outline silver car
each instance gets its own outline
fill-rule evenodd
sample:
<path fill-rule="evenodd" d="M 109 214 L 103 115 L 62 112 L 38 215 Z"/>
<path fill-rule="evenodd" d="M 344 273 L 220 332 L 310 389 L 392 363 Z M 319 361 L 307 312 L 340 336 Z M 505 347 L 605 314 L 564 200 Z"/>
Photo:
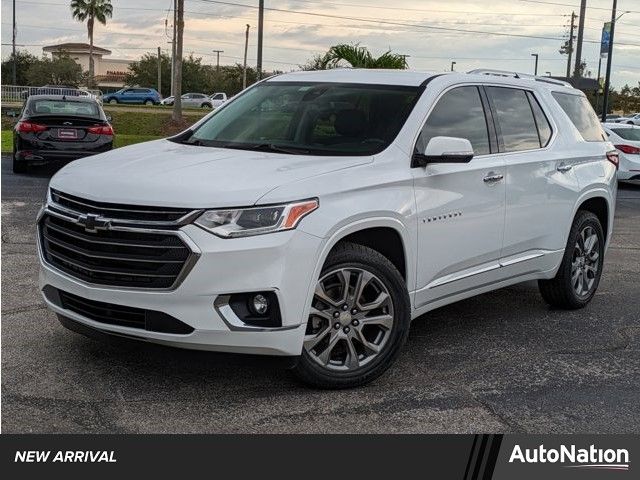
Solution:
<path fill-rule="evenodd" d="M 192 108 L 213 108 L 213 104 L 211 98 L 205 94 L 197 93 L 186 93 L 181 96 L 181 102 L 183 107 Z M 174 96 L 164 98 L 161 103 L 164 105 L 173 105 L 174 101 Z"/>

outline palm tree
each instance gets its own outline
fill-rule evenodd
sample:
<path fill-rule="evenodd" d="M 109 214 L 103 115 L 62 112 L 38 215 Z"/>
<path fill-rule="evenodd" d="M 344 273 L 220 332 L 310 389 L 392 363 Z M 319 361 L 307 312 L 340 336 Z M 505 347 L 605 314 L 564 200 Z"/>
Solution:
<path fill-rule="evenodd" d="M 70 5 L 72 12 L 72 17 L 81 22 L 87 22 L 87 28 L 90 45 L 89 50 L 89 73 L 88 86 L 93 86 L 94 76 L 93 42 L 94 28 L 95 20 L 106 26 L 107 18 L 111 18 L 113 13 L 113 8 L 109 0 L 72 0 Z"/>
<path fill-rule="evenodd" d="M 348 63 L 354 68 L 404 69 L 407 69 L 406 56 L 392 53 L 388 51 L 378 57 L 374 57 L 366 48 L 358 45 L 339 44 L 334 46 L 325 54 L 320 63 L 324 69 L 331 68 L 335 68 L 343 61 Z"/>

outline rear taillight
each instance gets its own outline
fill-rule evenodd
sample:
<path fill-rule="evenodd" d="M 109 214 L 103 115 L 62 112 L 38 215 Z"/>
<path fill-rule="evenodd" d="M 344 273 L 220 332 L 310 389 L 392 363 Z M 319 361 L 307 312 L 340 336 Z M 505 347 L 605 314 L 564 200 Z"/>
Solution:
<path fill-rule="evenodd" d="M 88 132 L 91 133 L 101 135 L 105 135 L 112 136 L 115 134 L 111 125 L 107 125 L 105 126 L 96 126 L 88 128 Z"/>
<path fill-rule="evenodd" d="M 617 151 L 611 151 L 607 153 L 607 159 L 617 167 L 615 168 L 619 168 L 619 156 Z"/>
<path fill-rule="evenodd" d="M 640 148 L 630 145 L 615 145 L 615 148 L 626 154 L 640 154 Z"/>
<path fill-rule="evenodd" d="M 41 132 L 47 130 L 48 127 L 46 126 L 34 123 L 21 121 L 17 123 L 16 128 L 17 131 L 23 133 L 36 133 Z"/>

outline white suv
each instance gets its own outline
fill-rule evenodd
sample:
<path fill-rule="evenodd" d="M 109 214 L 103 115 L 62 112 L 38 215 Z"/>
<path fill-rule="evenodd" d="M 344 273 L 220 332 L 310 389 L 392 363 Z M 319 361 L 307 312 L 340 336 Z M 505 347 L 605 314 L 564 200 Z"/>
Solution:
<path fill-rule="evenodd" d="M 445 74 L 339 69 L 334 71 L 288 73 L 260 82 L 176 137 L 135 145 L 74 162 L 52 177 L 47 203 L 39 217 L 40 284 L 46 302 L 68 328 L 87 334 L 100 332 L 186 348 L 296 357 L 295 374 L 310 384 L 331 388 L 359 385 L 378 377 L 396 358 L 408 334 L 411 320 L 446 304 L 520 282 L 538 279 L 543 298 L 554 307 L 583 308 L 596 293 L 613 224 L 618 158 L 584 95 L 561 81 L 491 72 Z"/>

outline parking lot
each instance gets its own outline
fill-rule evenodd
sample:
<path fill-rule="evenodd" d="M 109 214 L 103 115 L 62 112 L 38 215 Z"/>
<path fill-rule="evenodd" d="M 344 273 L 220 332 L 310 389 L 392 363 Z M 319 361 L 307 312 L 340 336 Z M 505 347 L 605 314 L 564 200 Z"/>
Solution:
<path fill-rule="evenodd" d="M 533 283 L 494 292 L 431 312 L 413 323 L 408 342 L 393 369 L 371 385 L 347 391 L 315 391 L 298 384 L 283 368 L 263 358 L 178 350 L 142 343 L 119 342 L 101 343 L 65 330 L 44 306 L 38 291 L 34 221 L 52 171 L 42 171 L 27 175 L 12 175 L 9 155 L 2 156 L 2 433 L 34 432 L 53 433 L 201 433 L 326 433 L 349 432 L 390 433 L 532 432 L 637 433 L 640 426 L 640 187 L 622 186 L 619 192 L 614 237 L 605 262 L 605 272 L 596 298 L 584 311 L 554 311 L 544 304 Z"/>

